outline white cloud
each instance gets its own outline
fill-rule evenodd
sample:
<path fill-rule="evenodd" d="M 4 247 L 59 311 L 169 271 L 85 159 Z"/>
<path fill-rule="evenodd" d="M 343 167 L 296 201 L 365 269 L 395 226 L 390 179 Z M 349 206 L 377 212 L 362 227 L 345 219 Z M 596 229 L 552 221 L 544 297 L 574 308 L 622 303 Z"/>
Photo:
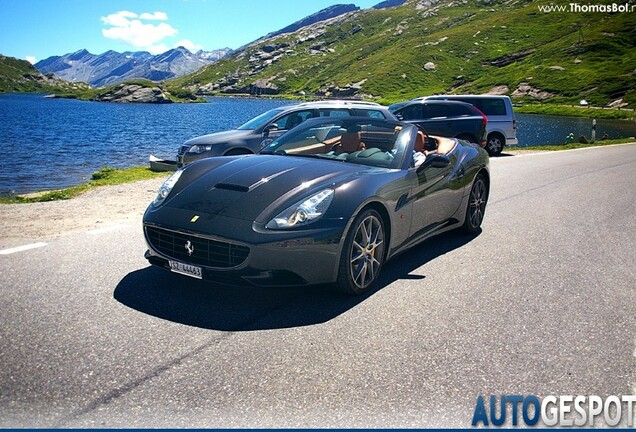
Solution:
<path fill-rule="evenodd" d="M 104 24 L 119 27 L 123 27 L 127 26 L 131 19 L 139 17 L 137 14 L 129 11 L 120 11 L 116 13 L 112 14 L 105 17 L 101 17 L 101 20 Z"/>
<path fill-rule="evenodd" d="M 168 19 L 167 14 L 164 12 L 156 12 L 152 13 L 142 13 L 139 17 L 140 19 L 147 20 L 160 20 L 164 21 Z"/>
<path fill-rule="evenodd" d="M 29 63 L 34 64 L 37 62 L 36 58 L 33 56 L 26 56 L 25 58 Z"/>
<path fill-rule="evenodd" d="M 196 44 L 191 41 L 187 39 L 185 39 L 175 43 L 173 46 L 175 48 L 181 46 L 187 49 L 192 52 L 195 52 L 204 48 L 203 47 L 202 45 Z"/>
<path fill-rule="evenodd" d="M 167 20 L 168 16 L 164 12 L 144 13 L 140 15 L 129 11 L 121 11 L 101 18 L 101 22 L 112 27 L 101 30 L 104 37 L 115 40 L 120 40 L 139 49 L 143 49 L 155 54 L 165 51 L 169 49 L 166 45 L 160 42 L 166 38 L 171 37 L 177 34 L 178 30 L 164 22 L 158 24 L 144 23 L 139 19 L 150 20 Z"/>

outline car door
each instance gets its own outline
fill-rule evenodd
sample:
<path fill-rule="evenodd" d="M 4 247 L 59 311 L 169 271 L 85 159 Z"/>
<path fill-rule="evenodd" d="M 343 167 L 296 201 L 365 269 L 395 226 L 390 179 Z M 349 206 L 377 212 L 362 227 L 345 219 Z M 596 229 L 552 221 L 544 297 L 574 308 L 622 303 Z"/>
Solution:
<path fill-rule="evenodd" d="M 436 135 L 446 137 L 452 137 L 452 122 L 449 118 L 450 112 L 447 106 L 439 104 L 419 103 L 414 103 L 396 111 L 396 115 L 403 120 L 421 127 L 430 135 Z"/>
<path fill-rule="evenodd" d="M 449 107 L 443 104 L 429 103 L 431 104 L 424 104 L 425 108 L 423 111 L 424 117 L 423 116 L 424 122 L 422 125 L 428 134 L 446 137 L 455 137 L 451 113 Z"/>
<path fill-rule="evenodd" d="M 315 116 L 315 110 L 311 109 L 307 109 L 305 110 L 295 111 L 284 115 L 274 120 L 269 126 L 276 125 L 276 127 L 272 129 L 270 127 L 269 138 L 274 139 L 280 136 L 289 130 L 307 120 Z"/>
<path fill-rule="evenodd" d="M 411 231 L 411 236 L 417 236 L 425 233 L 445 223 L 456 211 L 459 205 L 458 198 L 462 198 L 456 192 L 456 181 L 458 176 L 464 174 L 456 170 L 458 151 L 457 146 L 447 157 L 449 162 L 446 166 L 442 167 L 425 162 L 419 170 L 412 168 L 415 177 L 417 177 L 417 181 L 411 192 L 413 203 Z"/>
<path fill-rule="evenodd" d="M 263 128 L 263 132 L 260 134 L 258 150 L 257 151 L 263 148 L 292 128 L 311 118 L 316 116 L 316 113 L 314 109 L 305 109 L 307 110 L 294 111 L 283 115 L 274 119 Z"/>

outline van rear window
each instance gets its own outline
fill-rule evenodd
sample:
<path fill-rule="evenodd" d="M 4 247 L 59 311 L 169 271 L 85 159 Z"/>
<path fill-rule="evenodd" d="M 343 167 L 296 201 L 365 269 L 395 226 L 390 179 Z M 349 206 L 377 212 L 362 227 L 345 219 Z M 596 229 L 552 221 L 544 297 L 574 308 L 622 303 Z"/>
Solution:
<path fill-rule="evenodd" d="M 466 99 L 455 99 L 464 102 L 473 104 L 475 106 L 487 116 L 496 115 L 506 116 L 506 107 L 503 99 L 494 99 L 488 98 L 486 99 L 468 98 Z"/>

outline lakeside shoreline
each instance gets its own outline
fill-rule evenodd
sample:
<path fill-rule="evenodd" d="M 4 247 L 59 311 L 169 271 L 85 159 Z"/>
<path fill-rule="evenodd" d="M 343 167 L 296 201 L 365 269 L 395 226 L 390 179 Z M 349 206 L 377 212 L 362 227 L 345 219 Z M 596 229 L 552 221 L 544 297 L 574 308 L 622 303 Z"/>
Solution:
<path fill-rule="evenodd" d="M 513 106 L 516 113 L 523 114 L 534 114 L 552 116 L 560 116 L 593 119 L 618 120 L 636 121 L 636 110 L 627 108 L 615 108 L 596 106 L 582 106 L 544 103 L 517 103 L 513 102 Z M 263 95 L 254 95 L 245 93 L 227 94 L 205 94 L 175 95 L 157 83 L 155 86 L 166 92 L 170 103 L 189 104 L 211 103 L 207 98 L 286 100 L 300 102 L 335 99 L 316 96 L 301 96 L 293 94 Z M 97 96 L 104 94 L 119 86 L 126 85 L 131 86 L 140 84 L 139 81 L 131 81 L 115 85 L 87 90 L 80 92 L 8 92 L 0 94 L 28 94 L 41 95 L 46 98 L 56 99 L 72 99 L 87 102 L 99 102 L 122 103 L 118 101 L 100 100 Z M 146 104 L 157 104 L 157 102 L 136 102 Z M 150 82 L 144 82 L 144 86 L 150 88 Z M 363 99 L 351 99 L 355 100 L 365 100 Z M 374 99 L 369 102 L 376 102 Z"/>
<path fill-rule="evenodd" d="M 137 166 L 124 169 L 117 169 L 105 167 L 93 174 L 91 180 L 68 188 L 60 189 L 35 191 L 27 193 L 7 196 L 0 196 L 0 206 L 16 204 L 21 205 L 28 204 L 69 200 L 85 194 L 90 191 L 107 186 L 115 186 L 125 184 L 132 184 L 146 180 L 158 178 L 163 180 L 171 174 L 167 172 L 152 172 L 148 166 Z M 522 154 L 572 150 L 584 148 L 631 144 L 636 144 L 636 140 L 632 138 L 615 140 L 599 141 L 585 144 L 579 143 L 556 145 L 521 147 L 516 146 L 505 148 L 501 156 L 513 156 Z"/>
<path fill-rule="evenodd" d="M 159 188 L 169 173 L 163 173 L 157 177 L 118 184 L 94 187 L 70 199 L 40 202 L 1 204 L 0 208 L 0 218 L 4 221 L 0 228 L 0 249 L 10 248 L 23 245 L 26 243 L 48 241 L 74 232 L 100 230 L 106 230 L 123 225 L 139 224 L 145 210 L 155 197 Z M 504 153 L 510 157 L 552 152 L 549 150 L 511 150 Z M 636 145 L 635 140 L 629 142 L 610 145 Z M 562 151 L 579 150 L 581 148 Z"/>

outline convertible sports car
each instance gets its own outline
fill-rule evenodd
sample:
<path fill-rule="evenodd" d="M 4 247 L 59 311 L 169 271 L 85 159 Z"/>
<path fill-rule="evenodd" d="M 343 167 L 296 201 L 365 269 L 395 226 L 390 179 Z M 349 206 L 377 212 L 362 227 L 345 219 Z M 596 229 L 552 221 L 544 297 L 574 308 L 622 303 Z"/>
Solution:
<path fill-rule="evenodd" d="M 229 283 L 246 283 L 262 286 L 301 285 L 329 283 L 348 294 L 360 294 L 372 289 L 385 262 L 396 254 L 433 235 L 456 228 L 472 233 L 480 229 L 489 193 L 488 153 L 477 146 L 461 140 L 426 136 L 413 124 L 364 117 L 328 117 L 308 120 L 277 139 L 256 155 L 208 158 L 193 163 L 178 171 L 166 181 L 144 215 L 143 223 L 148 249 L 146 256 L 150 263 L 187 276 Z"/>

